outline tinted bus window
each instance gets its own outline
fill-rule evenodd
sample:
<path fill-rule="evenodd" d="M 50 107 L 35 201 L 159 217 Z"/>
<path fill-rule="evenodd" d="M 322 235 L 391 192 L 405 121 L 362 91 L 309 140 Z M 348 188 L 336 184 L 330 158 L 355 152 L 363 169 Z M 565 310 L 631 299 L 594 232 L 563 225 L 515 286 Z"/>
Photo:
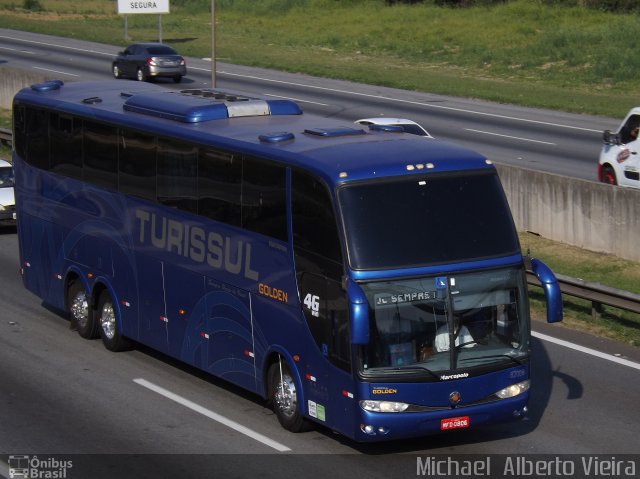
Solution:
<path fill-rule="evenodd" d="M 519 243 L 508 205 L 496 172 L 476 173 L 429 175 L 385 181 L 368 182 L 341 188 L 339 195 L 346 230 L 350 264 L 357 269 L 383 269 L 411 267 L 434 264 L 452 263 L 519 253 Z"/>
<path fill-rule="evenodd" d="M 131 131 L 123 130 L 120 135 L 119 146 L 119 190 L 124 193 L 151 200 L 156 202 L 156 140 L 154 136 Z"/>
<path fill-rule="evenodd" d="M 343 272 L 341 266 L 342 258 L 339 238 L 333 206 L 327 190 L 321 183 L 309 175 L 298 171 L 292 171 L 292 209 L 293 237 L 296 254 L 304 258 L 308 268 L 319 274 L 327 275 L 339 281 Z"/>
<path fill-rule="evenodd" d="M 28 163 L 35 167 L 48 170 L 50 166 L 49 159 L 48 112 L 31 108 L 27 108 L 25 114 L 27 136 L 26 134 L 26 159 Z"/>
<path fill-rule="evenodd" d="M 158 139 L 157 173 L 158 202 L 173 207 L 186 211 L 197 213 L 197 148 L 192 145 L 175 141 Z"/>
<path fill-rule="evenodd" d="M 242 227 L 287 242 L 286 199 L 286 171 L 284 167 L 276 165 L 269 165 L 264 162 L 246 157 L 243 164 L 242 202 Z"/>
<path fill-rule="evenodd" d="M 118 187 L 117 164 L 118 166 L 117 129 L 114 127 L 98 123 L 84 121 L 84 159 L 83 172 L 85 181 L 92 184 L 108 188 L 116 191 Z"/>
<path fill-rule="evenodd" d="M 67 115 L 51 112 L 49 116 L 50 120 L 50 152 L 51 170 L 62 175 L 75 178 L 82 178 L 82 129 L 80 120 Z"/>
<path fill-rule="evenodd" d="M 228 153 L 205 149 L 201 149 L 199 153 L 198 170 L 198 193 L 199 197 L 198 208 L 199 214 L 214 220 L 237 226 L 241 226 L 240 202 L 241 194 L 242 163 L 239 157 L 235 157 Z"/>
<path fill-rule="evenodd" d="M 26 128 L 25 109 L 24 107 L 14 106 L 13 111 L 13 146 L 17 155 L 21 158 L 26 159 L 27 132 Z"/>

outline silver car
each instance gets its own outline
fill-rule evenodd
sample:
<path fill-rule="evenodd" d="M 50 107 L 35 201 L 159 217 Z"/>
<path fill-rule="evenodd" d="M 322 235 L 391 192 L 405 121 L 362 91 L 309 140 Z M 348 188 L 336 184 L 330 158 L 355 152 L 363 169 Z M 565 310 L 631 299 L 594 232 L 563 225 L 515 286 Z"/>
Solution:
<path fill-rule="evenodd" d="M 14 181 L 13 166 L 8 162 L 0 159 L 0 225 L 9 224 L 15 224 L 16 219 L 15 208 Z"/>
<path fill-rule="evenodd" d="M 174 82 L 179 83 L 183 77 L 187 74 L 186 64 L 185 59 L 172 48 L 166 45 L 159 43 L 138 43 L 129 46 L 115 57 L 112 63 L 112 70 L 113 74 L 116 79 L 127 77 L 136 79 L 139 81 L 148 81 L 160 77 L 172 78 Z"/>

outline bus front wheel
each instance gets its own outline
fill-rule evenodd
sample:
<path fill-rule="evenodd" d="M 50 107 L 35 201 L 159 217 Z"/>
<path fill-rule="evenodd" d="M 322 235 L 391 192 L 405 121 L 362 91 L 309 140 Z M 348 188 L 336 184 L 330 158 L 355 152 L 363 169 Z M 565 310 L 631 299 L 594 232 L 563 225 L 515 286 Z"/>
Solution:
<path fill-rule="evenodd" d="M 121 334 L 118 327 L 117 314 L 113 301 L 109 293 L 105 290 L 101 294 L 99 298 L 98 307 L 96 311 L 96 317 L 99 328 L 99 333 L 104 345 L 108 350 L 116 352 L 130 349 L 131 345 L 130 341 Z"/>
<path fill-rule="evenodd" d="M 301 432 L 309 429 L 309 422 L 301 415 L 298 393 L 294 378 L 290 368 L 286 361 L 281 359 L 270 366 L 268 375 L 269 379 L 269 400 L 280 423 L 284 428 L 292 432 Z"/>
<path fill-rule="evenodd" d="M 95 339 L 98 335 L 98 324 L 94 317 L 90 312 L 86 291 L 81 281 L 75 279 L 69 286 L 67 293 L 67 302 L 72 328 L 76 329 L 81 337 L 88 339 Z"/>

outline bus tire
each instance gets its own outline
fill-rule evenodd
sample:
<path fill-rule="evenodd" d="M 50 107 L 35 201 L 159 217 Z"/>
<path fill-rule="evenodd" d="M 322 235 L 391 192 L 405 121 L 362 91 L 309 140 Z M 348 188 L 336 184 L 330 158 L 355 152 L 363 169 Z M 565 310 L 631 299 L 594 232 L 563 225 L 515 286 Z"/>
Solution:
<path fill-rule="evenodd" d="M 105 347 L 109 350 L 115 352 L 123 351 L 131 348 L 131 342 L 120 333 L 118 325 L 116 308 L 108 291 L 104 290 L 100 295 L 97 308 L 95 312 L 96 321 L 99 327 L 99 333 Z"/>
<path fill-rule="evenodd" d="M 310 428 L 310 424 L 301 413 L 296 383 L 288 363 L 281 359 L 273 364 L 269 367 L 268 376 L 269 392 L 268 399 L 277 417 L 280 424 L 286 429 L 294 433 L 306 431 Z"/>
<path fill-rule="evenodd" d="M 86 291 L 81 281 L 76 279 L 70 283 L 67 292 L 67 305 L 72 329 L 76 329 L 81 337 L 88 339 L 94 339 L 98 337 L 98 324 L 90 310 Z"/>

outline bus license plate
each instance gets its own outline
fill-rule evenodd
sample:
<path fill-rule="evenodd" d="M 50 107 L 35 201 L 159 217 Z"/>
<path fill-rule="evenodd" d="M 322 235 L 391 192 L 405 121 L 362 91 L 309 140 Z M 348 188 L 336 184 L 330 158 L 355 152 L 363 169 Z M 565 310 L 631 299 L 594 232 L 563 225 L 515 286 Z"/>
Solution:
<path fill-rule="evenodd" d="M 470 426 L 470 419 L 468 415 L 463 417 L 458 417 L 443 419 L 441 421 L 441 425 L 440 427 L 442 431 L 447 430 L 461 428 L 466 428 Z"/>

